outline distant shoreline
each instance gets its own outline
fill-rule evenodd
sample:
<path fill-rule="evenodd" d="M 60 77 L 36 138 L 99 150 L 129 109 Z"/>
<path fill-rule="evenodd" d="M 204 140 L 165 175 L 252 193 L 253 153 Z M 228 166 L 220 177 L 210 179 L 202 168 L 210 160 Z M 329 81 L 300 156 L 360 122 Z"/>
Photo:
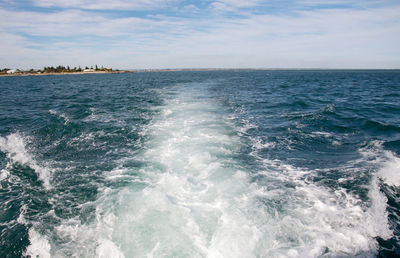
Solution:
<path fill-rule="evenodd" d="M 10 77 L 33 76 L 58 75 L 76 75 L 99 74 L 111 74 L 132 73 L 155 72 L 174 72 L 191 71 L 195 72 L 208 71 L 400 71 L 400 69 L 349 69 L 311 68 L 163 68 L 159 69 L 141 69 L 123 70 L 101 71 L 93 71 L 87 72 L 83 71 L 79 72 L 58 72 L 32 73 L 28 72 L 5 74 L 0 74 L 0 77 Z"/>
<path fill-rule="evenodd" d="M 82 72 L 59 72 L 39 73 L 31 73 L 27 72 L 23 73 L 18 73 L 4 74 L 0 74 L 0 77 L 4 77 L 23 76 L 37 76 L 56 75 L 69 75 L 96 74 L 109 74 L 128 73 L 132 73 L 132 71 L 120 70 L 122 71 L 102 71 Z"/>
<path fill-rule="evenodd" d="M 386 69 L 378 69 L 380 68 L 375 69 L 371 68 L 372 69 L 361 69 L 353 68 L 349 69 L 345 68 L 162 68 L 158 69 L 131 69 L 126 71 L 133 72 L 167 72 L 172 71 L 170 72 L 181 71 L 400 71 L 400 68 Z"/>

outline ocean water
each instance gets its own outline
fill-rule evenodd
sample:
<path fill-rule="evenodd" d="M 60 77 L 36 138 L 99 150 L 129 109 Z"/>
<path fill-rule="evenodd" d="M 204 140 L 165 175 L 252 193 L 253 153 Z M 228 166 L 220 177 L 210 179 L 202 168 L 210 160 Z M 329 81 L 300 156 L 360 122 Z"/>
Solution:
<path fill-rule="evenodd" d="M 400 71 L 192 71 L 119 74 L 0 77 L 0 257 L 321 257 L 400 257 Z"/>

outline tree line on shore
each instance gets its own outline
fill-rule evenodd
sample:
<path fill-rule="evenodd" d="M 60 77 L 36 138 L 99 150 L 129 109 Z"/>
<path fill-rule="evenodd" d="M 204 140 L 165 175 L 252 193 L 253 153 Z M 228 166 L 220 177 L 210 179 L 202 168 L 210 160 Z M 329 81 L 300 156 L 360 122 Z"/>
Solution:
<path fill-rule="evenodd" d="M 26 73 L 69 73 L 82 72 L 89 71 L 87 72 L 96 71 L 101 71 L 110 72 L 114 70 L 111 68 L 98 67 L 98 65 L 95 65 L 95 67 L 91 66 L 90 69 L 87 65 L 85 68 L 81 68 L 81 66 L 71 68 L 70 66 L 64 66 L 60 65 L 55 67 L 53 66 L 44 67 L 43 69 L 36 69 L 22 70 L 18 69 L 14 70 L 8 68 L 0 69 L 0 74 L 4 74 L 17 73 L 21 74 Z"/>

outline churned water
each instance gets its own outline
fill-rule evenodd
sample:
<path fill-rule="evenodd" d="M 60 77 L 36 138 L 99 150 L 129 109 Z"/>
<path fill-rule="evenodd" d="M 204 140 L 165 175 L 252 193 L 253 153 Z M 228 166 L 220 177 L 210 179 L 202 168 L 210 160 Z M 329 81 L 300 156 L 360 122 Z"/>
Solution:
<path fill-rule="evenodd" d="M 400 255 L 400 156 L 400 71 L 205 71 L 201 72 L 161 72 L 124 74 L 0 77 L 0 257 L 299 257 L 392 257 Z"/>

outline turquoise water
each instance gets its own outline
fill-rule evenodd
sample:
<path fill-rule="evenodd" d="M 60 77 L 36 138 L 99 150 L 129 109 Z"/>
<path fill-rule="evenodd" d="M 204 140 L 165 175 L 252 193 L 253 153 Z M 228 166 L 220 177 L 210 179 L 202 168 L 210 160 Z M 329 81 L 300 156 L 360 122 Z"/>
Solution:
<path fill-rule="evenodd" d="M 206 71 L 200 72 L 162 72 L 119 74 L 0 77 L 0 257 L 36 256 L 45 257 L 353 257 L 392 257 L 400 255 L 399 231 L 400 175 L 400 71 Z"/>

